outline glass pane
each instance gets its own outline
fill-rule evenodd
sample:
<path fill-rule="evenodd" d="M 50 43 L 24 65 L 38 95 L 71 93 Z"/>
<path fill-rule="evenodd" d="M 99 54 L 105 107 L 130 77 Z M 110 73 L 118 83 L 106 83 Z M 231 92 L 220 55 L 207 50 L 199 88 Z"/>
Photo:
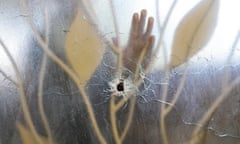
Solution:
<path fill-rule="evenodd" d="M 240 22 L 237 17 L 239 3 L 225 0 L 195 0 L 190 2 L 157 0 L 153 1 L 101 0 L 96 1 L 78 0 L 11 0 L 5 1 L 1 0 L 0 6 L 0 143 L 7 144 L 22 144 L 42 143 L 47 144 L 94 143 L 152 144 L 201 143 L 205 144 L 240 143 L 240 121 L 239 52 L 239 30 Z"/>

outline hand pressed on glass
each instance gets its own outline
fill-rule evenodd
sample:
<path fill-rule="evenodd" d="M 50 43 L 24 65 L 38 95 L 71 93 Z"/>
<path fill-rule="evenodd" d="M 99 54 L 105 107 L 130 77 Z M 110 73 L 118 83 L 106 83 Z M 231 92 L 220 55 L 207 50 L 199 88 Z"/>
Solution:
<path fill-rule="evenodd" d="M 138 13 L 134 13 L 132 19 L 132 23 L 128 43 L 126 47 L 123 52 L 123 65 L 130 70 L 134 72 L 136 69 L 137 64 L 141 64 L 142 66 L 142 68 L 147 68 L 146 67 L 149 63 L 149 59 L 151 55 L 155 40 L 153 35 L 151 34 L 152 32 L 154 20 L 153 17 L 148 18 L 148 21 L 146 30 L 145 31 L 145 26 L 146 22 L 147 12 L 146 10 L 142 10 L 141 12 L 140 19 Z M 143 56 L 142 60 L 141 57 L 141 56 Z"/>
<path fill-rule="evenodd" d="M 111 88 L 111 91 L 117 96 L 123 96 L 126 100 L 130 96 L 135 93 L 137 89 L 135 83 L 138 78 L 139 74 L 139 69 L 145 69 L 148 65 L 150 63 L 150 59 L 152 52 L 153 47 L 154 45 L 155 37 L 151 34 L 152 32 L 154 20 L 153 17 L 149 17 L 147 21 L 147 11 L 142 9 L 141 13 L 140 18 L 138 13 L 134 13 L 132 17 L 132 21 L 130 33 L 128 42 L 126 47 L 122 52 L 122 66 L 134 73 L 135 77 L 134 81 L 130 78 L 134 78 L 133 77 L 129 77 L 129 73 L 125 71 L 122 71 L 120 78 L 118 77 L 111 82 L 109 84 Z M 118 44 L 116 38 L 113 38 L 113 41 L 118 48 Z M 146 29 L 145 30 L 146 20 L 147 22 L 148 20 Z"/>

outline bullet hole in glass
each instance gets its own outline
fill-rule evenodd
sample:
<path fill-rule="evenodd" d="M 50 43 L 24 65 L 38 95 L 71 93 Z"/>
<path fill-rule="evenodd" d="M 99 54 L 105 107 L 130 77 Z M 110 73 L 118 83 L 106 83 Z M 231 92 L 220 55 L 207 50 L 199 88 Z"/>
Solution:
<path fill-rule="evenodd" d="M 123 81 L 122 81 L 118 83 L 117 86 L 117 90 L 121 92 L 124 91 L 124 85 Z"/>

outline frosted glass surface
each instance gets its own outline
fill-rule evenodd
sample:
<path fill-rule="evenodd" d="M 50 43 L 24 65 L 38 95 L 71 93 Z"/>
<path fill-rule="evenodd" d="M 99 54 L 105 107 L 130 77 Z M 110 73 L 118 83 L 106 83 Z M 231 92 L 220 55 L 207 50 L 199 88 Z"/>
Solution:
<path fill-rule="evenodd" d="M 102 137 L 106 143 L 141 144 L 154 144 L 165 143 L 161 122 L 163 105 L 173 108 L 165 117 L 165 126 L 168 144 L 176 144 L 189 143 L 196 128 L 200 128 L 203 133 L 198 143 L 211 144 L 235 144 L 240 143 L 240 87 L 239 83 L 240 65 L 239 58 L 240 54 L 238 41 L 240 24 L 238 2 L 220 0 L 220 4 L 217 24 L 212 37 L 205 47 L 184 64 L 166 71 L 163 48 L 156 54 L 157 41 L 160 37 L 161 28 L 159 28 L 157 22 L 162 26 L 173 1 L 164 2 L 164 0 L 148 1 L 140 0 L 139 2 L 123 0 L 110 1 L 104 0 L 92 1 L 62 0 L 21 0 L 0 0 L 0 38 L 2 42 L 0 46 L 0 144 L 19 144 L 23 142 L 16 124 L 21 124 L 30 131 L 21 99 L 21 91 L 20 78 L 32 121 L 38 135 L 44 138 L 50 137 L 41 116 L 39 105 L 39 86 L 42 81 L 42 104 L 51 133 L 51 137 L 56 144 L 101 143 L 89 113 L 89 107 L 82 95 L 86 95 Z M 67 35 L 71 32 L 71 26 L 80 8 L 83 12 L 85 20 L 91 24 L 105 46 L 102 50 L 97 50 L 93 52 L 102 57 L 88 81 L 81 82 L 76 84 L 71 75 L 51 57 L 47 54 L 45 66 L 42 66 L 44 54 L 43 47 L 36 36 L 36 32 L 43 42 L 49 41 L 48 47 L 74 74 L 74 69 L 68 59 L 65 44 Z M 156 61 L 146 74 L 144 63 L 140 66 L 134 57 L 127 57 L 129 64 L 139 68 L 139 74 L 127 66 L 118 67 L 119 57 L 109 43 L 113 44 L 112 38 L 119 36 L 119 49 L 124 50 L 128 44 L 131 26 L 131 20 L 134 12 L 140 13 L 142 9 L 147 9 L 147 18 L 151 16 L 155 19 L 152 34 L 155 38 L 152 55 L 146 58 L 146 62 L 150 62 L 151 58 L 155 54 Z M 195 0 L 190 3 L 182 1 L 178 2 L 170 18 L 163 40 L 167 57 L 170 55 L 174 32 L 181 19 L 200 1 Z M 125 137 L 118 142 L 113 127 L 114 123 L 120 136 L 126 127 L 132 104 L 134 108 L 130 125 Z M 222 95 L 226 95 L 225 99 L 218 105 L 215 110 L 204 124 L 199 121 L 211 110 L 213 103 Z M 111 105 L 114 96 L 114 103 L 125 102 L 113 116 Z M 135 77 L 142 79 L 138 85 L 132 81 Z M 45 68 L 43 81 L 40 77 L 42 67 Z M 91 60 L 86 58 L 84 62 L 91 66 Z M 14 61 L 19 72 L 19 77 L 13 66 Z M 175 94 L 179 94 L 177 101 L 173 103 Z M 115 73 L 128 73 L 122 77 Z M 47 25 L 49 29 L 46 37 L 46 29 Z M 10 52 L 10 57 L 6 52 L 6 48 Z M 237 82 L 231 89 L 232 82 Z M 81 67 L 79 71 L 86 69 L 86 67 Z M 23 7 L 25 3 L 28 10 Z M 79 91 L 79 87 L 84 88 Z"/>

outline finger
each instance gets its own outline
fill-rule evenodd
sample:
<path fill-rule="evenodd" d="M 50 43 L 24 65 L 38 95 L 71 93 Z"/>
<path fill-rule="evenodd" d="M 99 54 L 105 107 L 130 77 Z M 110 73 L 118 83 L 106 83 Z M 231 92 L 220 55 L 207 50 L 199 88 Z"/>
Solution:
<path fill-rule="evenodd" d="M 152 51 L 154 46 L 155 40 L 155 36 L 151 35 L 148 39 L 148 46 L 146 47 L 147 49 L 147 51 L 145 56 L 146 58 L 150 58 L 151 56 Z"/>
<path fill-rule="evenodd" d="M 132 22 L 130 34 L 130 41 L 132 41 L 136 39 L 137 38 L 139 23 L 139 15 L 136 13 L 134 13 L 132 18 Z"/>
<path fill-rule="evenodd" d="M 152 52 L 155 42 L 155 36 L 151 35 L 153 36 L 150 36 L 148 40 L 149 42 L 148 50 L 151 50 Z"/>
<path fill-rule="evenodd" d="M 154 36 L 150 36 L 148 40 L 148 45 L 147 49 L 146 54 L 145 56 L 142 65 L 143 63 L 144 70 L 148 65 L 149 64 L 151 63 L 150 59 L 151 61 L 152 52 L 154 47 L 155 41 L 155 37 Z"/>
<path fill-rule="evenodd" d="M 152 32 L 154 22 L 154 18 L 152 17 L 151 16 L 148 20 L 147 29 L 145 35 L 146 38 L 150 36 Z"/>
<path fill-rule="evenodd" d="M 141 13 L 139 24 L 139 28 L 138 33 L 139 35 L 143 34 L 145 24 L 147 13 L 147 11 L 146 10 L 142 10 Z"/>

